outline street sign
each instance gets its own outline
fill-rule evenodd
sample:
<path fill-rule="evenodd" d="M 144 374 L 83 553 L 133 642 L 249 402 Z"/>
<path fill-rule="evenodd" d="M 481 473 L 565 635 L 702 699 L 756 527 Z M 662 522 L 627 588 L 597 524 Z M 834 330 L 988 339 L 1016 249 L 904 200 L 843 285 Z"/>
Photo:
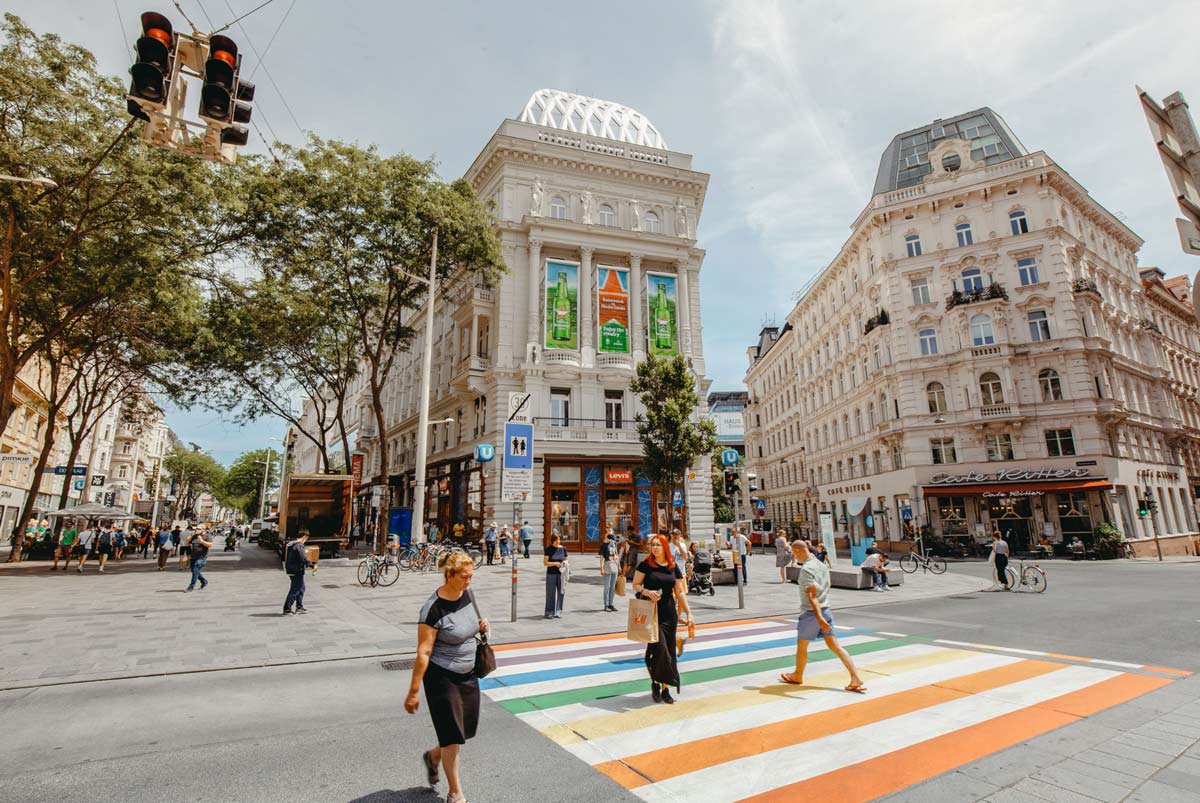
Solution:
<path fill-rule="evenodd" d="M 911 521 L 913 517 L 912 509 L 907 507 L 901 509 L 901 517 L 903 521 Z"/>
<path fill-rule="evenodd" d="M 495 456 L 495 446 L 489 443 L 480 443 L 475 446 L 474 453 L 474 459 L 479 462 L 489 462 L 493 460 Z"/>
<path fill-rule="evenodd" d="M 508 397 L 507 422 L 516 423 L 531 424 L 533 412 L 532 394 L 521 392 L 509 392 Z"/>
<path fill-rule="evenodd" d="M 87 472 L 87 466 L 71 466 L 71 476 L 86 476 Z M 67 475 L 67 466 L 55 466 L 53 469 L 53 473 L 59 476 L 63 476 Z"/>
<path fill-rule="evenodd" d="M 531 498 L 533 489 L 532 473 L 534 444 L 534 426 L 529 423 L 507 422 L 504 429 L 504 455 L 501 492 L 501 500 L 505 502 L 526 502 Z"/>
<path fill-rule="evenodd" d="M 672 492 L 672 506 L 680 509 L 683 505 L 683 493 L 681 489 L 677 489 Z"/>
<path fill-rule="evenodd" d="M 722 451 L 722 463 L 726 466 L 736 466 L 739 461 L 739 453 L 734 449 L 726 449 Z"/>
<path fill-rule="evenodd" d="M 91 487 L 104 487 L 106 479 L 106 475 L 93 475 L 91 479 Z"/>
<path fill-rule="evenodd" d="M 0 455 L 0 466 L 17 465 L 32 465 L 35 458 L 31 455 L 25 455 L 6 453 Z"/>
<path fill-rule="evenodd" d="M 757 517 L 765 517 L 767 504 L 765 499 L 754 499 L 753 504 L 755 511 Z"/>
<path fill-rule="evenodd" d="M 79 491 L 83 490 L 85 486 L 85 480 L 81 478 L 73 480 L 73 486 L 74 490 Z"/>

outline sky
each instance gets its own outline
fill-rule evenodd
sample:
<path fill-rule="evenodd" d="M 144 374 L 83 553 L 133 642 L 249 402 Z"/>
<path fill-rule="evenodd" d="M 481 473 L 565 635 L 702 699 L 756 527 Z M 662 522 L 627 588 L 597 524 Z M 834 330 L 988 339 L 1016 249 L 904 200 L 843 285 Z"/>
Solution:
<path fill-rule="evenodd" d="M 895 133 L 982 106 L 995 108 L 1030 151 L 1044 150 L 1146 241 L 1139 260 L 1174 275 L 1200 269 L 1200 259 L 1182 253 L 1174 226 L 1177 209 L 1141 111 L 1135 84 L 1160 100 L 1176 90 L 1200 103 L 1194 31 L 1200 26 L 1200 2 L 913 2 L 611 2 L 584 4 L 437 2 L 274 0 L 229 31 L 243 52 L 243 69 L 257 84 L 250 152 L 263 150 L 263 137 L 299 144 L 306 131 L 438 161 L 444 179 L 461 176 L 504 118 L 516 116 L 534 90 L 555 88 L 623 103 L 650 117 L 672 149 L 694 155 L 694 167 L 711 175 L 697 241 L 707 252 L 701 275 L 705 354 L 713 390 L 740 390 L 749 347 L 765 322 L 783 323 L 797 290 L 833 258 L 868 201 L 881 154 Z M 52 31 L 93 51 L 105 72 L 125 74 L 143 10 L 158 10 L 186 30 L 183 14 L 163 0 L 153 6 L 128 0 L 9 0 L 8 7 L 40 32 Z M 285 430 L 280 420 L 264 420 L 242 427 L 209 410 L 171 411 L 167 420 L 184 441 L 195 441 L 224 463 Z M 183 11 L 208 31 L 254 8 L 261 0 L 180 0 Z"/>

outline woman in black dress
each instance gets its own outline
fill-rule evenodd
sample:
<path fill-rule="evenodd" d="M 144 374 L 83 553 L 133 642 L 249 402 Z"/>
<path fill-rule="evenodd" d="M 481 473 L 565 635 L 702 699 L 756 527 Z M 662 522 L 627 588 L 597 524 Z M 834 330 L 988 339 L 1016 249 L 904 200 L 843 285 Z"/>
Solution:
<path fill-rule="evenodd" d="M 653 535 L 648 538 L 649 556 L 637 566 L 633 581 L 633 587 L 639 598 L 656 601 L 659 632 L 659 642 L 647 645 L 645 659 L 651 682 L 652 696 L 655 702 L 674 703 L 668 687 L 673 686 L 679 691 L 680 681 L 677 663 L 677 642 L 678 608 L 682 608 L 690 622 L 691 616 L 683 570 L 675 564 L 666 536 Z"/>

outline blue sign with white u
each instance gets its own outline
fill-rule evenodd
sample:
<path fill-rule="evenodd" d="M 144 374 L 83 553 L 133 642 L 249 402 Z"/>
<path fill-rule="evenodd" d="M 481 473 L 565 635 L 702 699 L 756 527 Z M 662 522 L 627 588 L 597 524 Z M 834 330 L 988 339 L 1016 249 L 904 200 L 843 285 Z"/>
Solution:
<path fill-rule="evenodd" d="M 533 462 L 533 424 L 507 422 L 504 429 L 504 469 L 532 470 Z"/>
<path fill-rule="evenodd" d="M 722 461 L 724 466 L 736 466 L 739 461 L 739 453 L 734 449 L 726 449 L 722 451 Z"/>
<path fill-rule="evenodd" d="M 495 456 L 495 447 L 489 443 L 480 443 L 475 446 L 474 455 L 474 459 L 479 462 L 489 462 L 493 460 Z"/>

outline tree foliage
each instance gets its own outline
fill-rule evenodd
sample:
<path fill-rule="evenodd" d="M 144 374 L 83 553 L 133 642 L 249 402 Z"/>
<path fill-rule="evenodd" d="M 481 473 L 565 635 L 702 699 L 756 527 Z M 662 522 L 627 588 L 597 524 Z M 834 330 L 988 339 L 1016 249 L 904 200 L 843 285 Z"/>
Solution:
<path fill-rule="evenodd" d="M 636 376 L 630 384 L 630 390 L 638 395 L 646 413 L 636 414 L 636 424 L 643 451 L 643 472 L 656 486 L 665 491 L 681 487 L 690 467 L 703 455 L 712 453 L 717 446 L 716 425 L 711 420 L 700 419 L 697 414 L 699 399 L 695 387 L 695 380 L 684 357 L 680 355 L 670 358 L 657 358 L 652 355 L 637 366 Z"/>
<path fill-rule="evenodd" d="M 194 510 L 199 497 L 206 492 L 212 492 L 220 488 L 225 476 L 225 469 L 212 457 L 205 452 L 176 447 L 163 460 L 164 470 L 169 473 L 175 484 L 176 500 L 176 518 L 181 513 Z"/>
<path fill-rule="evenodd" d="M 223 504 L 240 509 L 250 518 L 257 518 L 260 510 L 260 496 L 265 466 L 259 464 L 258 461 L 267 462 L 268 456 L 272 457 L 267 484 L 268 490 L 279 482 L 279 453 L 272 450 L 269 456 L 267 448 L 242 453 L 230 466 L 225 475 L 222 490 Z"/>

